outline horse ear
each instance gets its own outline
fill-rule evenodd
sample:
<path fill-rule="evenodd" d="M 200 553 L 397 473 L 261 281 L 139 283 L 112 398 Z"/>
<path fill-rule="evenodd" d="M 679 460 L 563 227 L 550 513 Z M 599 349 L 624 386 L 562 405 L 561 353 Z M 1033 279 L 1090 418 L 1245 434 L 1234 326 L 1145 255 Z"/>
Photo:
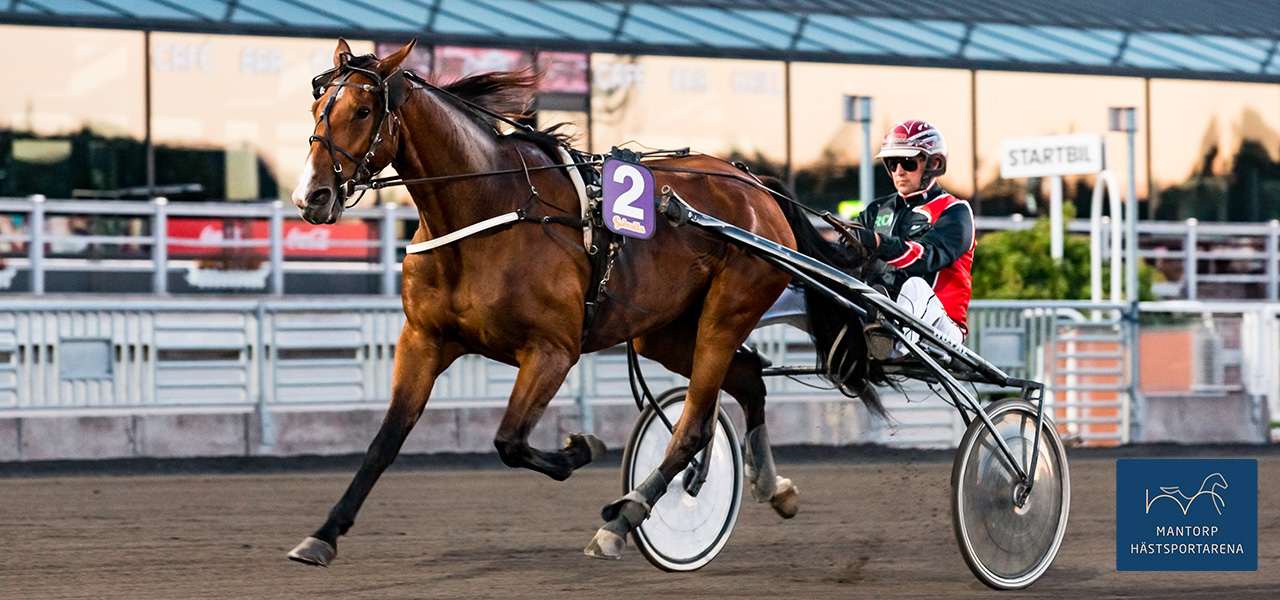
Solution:
<path fill-rule="evenodd" d="M 342 55 L 345 54 L 349 55 L 353 53 L 347 41 L 344 38 L 340 37 L 337 44 L 333 57 L 334 66 L 338 67 L 342 66 Z"/>
<path fill-rule="evenodd" d="M 376 71 L 385 78 L 397 70 L 402 62 L 407 58 L 417 42 L 416 36 L 406 45 L 396 52 L 378 61 L 375 67 Z"/>

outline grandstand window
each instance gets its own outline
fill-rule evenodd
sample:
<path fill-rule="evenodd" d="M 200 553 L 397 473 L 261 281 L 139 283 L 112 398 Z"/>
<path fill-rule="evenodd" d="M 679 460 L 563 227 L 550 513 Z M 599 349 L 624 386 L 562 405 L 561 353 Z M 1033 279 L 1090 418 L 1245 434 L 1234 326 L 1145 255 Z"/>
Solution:
<path fill-rule="evenodd" d="M 941 181 L 948 189 L 960 195 L 968 195 L 971 185 L 969 72 L 961 70 L 803 63 L 792 64 L 792 160 L 797 192 L 806 203 L 834 211 L 839 202 L 858 199 L 859 191 L 859 170 L 863 133 L 859 124 L 844 121 L 844 97 L 848 95 L 871 96 L 873 100 L 871 131 L 871 152 L 878 152 L 882 135 L 896 122 L 908 119 L 923 119 L 932 122 L 944 132 L 950 149 L 948 172 Z M 878 180 L 875 186 L 876 195 L 890 193 L 893 186 L 877 162 L 872 172 Z"/>
<path fill-rule="evenodd" d="M 41 56 L 40 60 L 13 60 L 7 69 L 11 82 L 0 96 L 0 196 L 44 194 L 52 198 L 67 198 L 80 189 L 109 189 L 142 184 L 146 175 L 140 170 L 145 132 L 144 35 L 140 32 L 12 26 L 0 26 L 0 52 L 7 56 Z"/>
<path fill-rule="evenodd" d="M 1015 213 L 1047 214 L 1048 185 L 1038 180 L 1003 180 L 1000 176 L 1000 153 L 1003 140 L 1010 138 L 1088 133 L 1105 135 L 1107 168 L 1123 182 L 1127 176 L 1127 141 L 1123 133 L 1108 133 L 1108 106 L 1132 106 L 1138 108 L 1139 133 L 1136 139 L 1137 190 L 1140 198 L 1146 197 L 1146 148 L 1143 122 L 1145 101 L 1143 79 L 1119 77 L 979 71 L 976 75 L 977 180 L 982 214 L 1001 215 Z M 1068 202 L 1076 201 L 1078 215 L 1086 217 L 1089 213 L 1094 176 L 1065 177 L 1064 196 Z M 951 143 L 952 155 L 970 150 Z"/>
<path fill-rule="evenodd" d="M 157 185 L 201 184 L 204 191 L 196 197 L 219 199 L 289 198 L 298 177 L 314 125 L 308 110 L 311 104 L 310 77 L 332 66 L 333 40 L 156 33 L 152 34 L 152 129 L 156 152 L 156 181 Z M 350 42 L 356 55 L 374 51 L 372 42 Z"/>
<path fill-rule="evenodd" d="M 691 148 L 696 151 L 728 158 L 743 159 L 757 171 L 780 175 L 785 167 L 785 66 L 780 62 L 597 54 L 592 56 L 593 88 L 591 105 L 593 152 L 607 152 L 611 146 L 633 141 L 641 145 L 630 148 Z"/>
<path fill-rule="evenodd" d="M 1280 85 L 1155 79 L 1150 84 L 1152 160 L 1157 169 L 1152 173 L 1160 193 L 1151 216 L 1160 219 L 1186 219 L 1247 221 L 1280 219 Z"/>

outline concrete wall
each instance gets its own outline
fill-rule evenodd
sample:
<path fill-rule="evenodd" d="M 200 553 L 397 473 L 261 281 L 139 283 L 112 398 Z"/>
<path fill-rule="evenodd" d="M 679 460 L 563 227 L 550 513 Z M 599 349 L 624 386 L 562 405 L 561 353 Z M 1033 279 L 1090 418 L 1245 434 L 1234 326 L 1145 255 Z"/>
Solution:
<path fill-rule="evenodd" d="M 200 413 L 197 409 L 177 414 L 150 412 L 63 416 L 47 411 L 36 416 L 0 417 L 0 462 L 144 457 L 171 458 L 268 455 L 277 456 L 363 454 L 379 428 L 385 411 L 384 407 L 335 410 L 283 410 L 271 412 L 265 429 L 254 411 Z M 846 444 L 875 442 L 878 434 L 865 409 L 857 401 L 809 403 L 780 403 L 770 408 L 769 420 L 771 437 L 776 444 Z M 503 408 L 453 408 L 427 410 L 404 444 L 404 453 L 494 453 L 493 439 L 503 415 Z M 531 443 L 538 448 L 559 448 L 567 434 L 584 430 L 577 406 L 555 406 L 548 408 L 531 436 Z M 594 406 L 594 433 L 611 449 L 623 449 L 639 411 L 632 405 Z M 725 405 L 740 435 L 744 433 L 744 421 L 739 407 L 731 402 Z"/>
<path fill-rule="evenodd" d="M 1270 420 L 1267 415 L 1257 414 L 1254 400 L 1244 395 L 1225 396 L 1146 396 L 1146 418 L 1143 423 L 1144 429 L 1143 442 L 1205 443 L 1270 443 Z"/>
<path fill-rule="evenodd" d="M 379 407 L 332 410 L 303 410 L 299 407 L 270 412 L 266 429 L 253 411 L 160 413 L 150 412 L 73 416 L 47 411 L 36 416 L 0 417 L 0 462 L 148 457 L 167 458 L 268 455 L 273 456 L 336 455 L 363 453 L 375 436 L 386 409 Z M 953 447 L 963 433 L 963 425 L 948 405 L 917 390 L 907 395 L 884 394 L 891 420 L 875 419 L 859 401 L 826 399 L 812 402 L 774 402 L 768 409 L 769 436 L 775 445 L 829 445 L 876 444 L 901 447 Z M 1206 443 L 1267 443 L 1269 417 L 1251 414 L 1253 403 L 1246 397 L 1148 396 L 1145 442 Z M 492 441 L 502 417 L 503 408 L 428 408 L 406 441 L 403 453 L 494 453 Z M 593 432 L 611 449 L 623 449 L 639 411 L 631 404 L 595 405 Z M 531 443 L 538 448 L 559 448 L 565 435 L 584 430 L 577 405 L 549 407 L 531 436 Z M 731 401 L 724 404 L 740 435 L 745 433 L 741 409 Z"/>

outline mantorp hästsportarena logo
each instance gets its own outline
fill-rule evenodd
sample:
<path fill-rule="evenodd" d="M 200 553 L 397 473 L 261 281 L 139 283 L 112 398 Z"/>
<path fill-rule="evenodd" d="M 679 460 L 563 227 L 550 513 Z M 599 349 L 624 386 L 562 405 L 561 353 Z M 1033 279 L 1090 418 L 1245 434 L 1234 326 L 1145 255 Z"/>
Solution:
<path fill-rule="evenodd" d="M 1149 490 L 1147 496 L 1146 513 L 1150 514 L 1152 504 L 1161 498 L 1167 498 L 1177 503 L 1185 516 L 1188 512 L 1193 502 L 1202 495 L 1208 494 L 1220 516 L 1226 501 L 1215 491 L 1219 487 L 1225 489 L 1229 487 L 1221 473 L 1216 472 L 1206 477 L 1200 488 L 1196 494 L 1189 496 L 1182 492 L 1180 487 L 1160 487 L 1160 494 L 1152 497 Z"/>
<path fill-rule="evenodd" d="M 1249 571 L 1257 569 L 1257 461 L 1252 459 L 1122 459 L 1117 461 L 1117 569 L 1123 571 Z"/>

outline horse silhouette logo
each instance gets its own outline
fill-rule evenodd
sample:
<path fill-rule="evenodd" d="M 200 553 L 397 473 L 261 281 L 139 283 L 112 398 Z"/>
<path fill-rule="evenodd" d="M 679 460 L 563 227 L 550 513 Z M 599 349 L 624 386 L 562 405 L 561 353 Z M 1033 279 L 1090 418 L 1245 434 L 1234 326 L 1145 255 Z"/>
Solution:
<path fill-rule="evenodd" d="M 1228 485 L 1223 475 L 1216 472 L 1205 478 L 1199 491 L 1193 495 L 1189 496 L 1182 492 L 1179 487 L 1159 487 L 1161 494 L 1151 497 L 1151 490 L 1146 490 L 1146 513 L 1149 514 L 1152 504 L 1162 498 L 1168 498 L 1178 504 L 1182 512 L 1186 515 L 1194 501 L 1202 495 L 1208 495 L 1211 499 L 1218 514 L 1222 515 L 1222 508 L 1226 505 L 1223 499 L 1217 492 L 1218 488 L 1227 489 Z"/>

